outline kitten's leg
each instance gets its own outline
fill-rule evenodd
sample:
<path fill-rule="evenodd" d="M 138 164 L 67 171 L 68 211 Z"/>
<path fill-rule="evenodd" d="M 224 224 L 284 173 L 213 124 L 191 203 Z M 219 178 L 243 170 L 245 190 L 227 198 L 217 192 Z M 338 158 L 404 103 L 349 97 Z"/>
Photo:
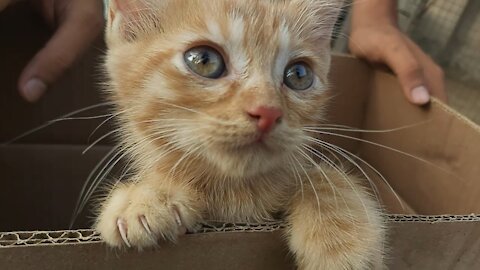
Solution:
<path fill-rule="evenodd" d="M 159 239 L 164 239 L 175 241 L 178 235 L 184 233 L 185 229 L 192 230 L 197 223 L 201 221 L 202 201 L 197 193 L 186 186 L 177 184 L 171 181 L 146 180 L 136 183 L 121 184 L 114 188 L 102 207 L 96 223 L 95 228 L 110 247 L 133 247 L 140 249 L 156 246 Z"/>
<path fill-rule="evenodd" d="M 326 180 L 324 175 L 318 172 L 311 173 L 310 180 L 305 181 L 303 192 L 298 192 L 293 199 L 290 206 L 288 220 L 290 227 L 288 231 L 290 249 L 295 255 L 299 269 L 303 270 L 384 269 L 383 262 L 383 245 L 384 237 L 383 220 L 378 210 L 376 202 L 357 184 L 358 180 L 350 176 L 348 178 L 350 185 L 342 175 L 330 169 L 323 169 L 329 178 L 330 184 Z"/>

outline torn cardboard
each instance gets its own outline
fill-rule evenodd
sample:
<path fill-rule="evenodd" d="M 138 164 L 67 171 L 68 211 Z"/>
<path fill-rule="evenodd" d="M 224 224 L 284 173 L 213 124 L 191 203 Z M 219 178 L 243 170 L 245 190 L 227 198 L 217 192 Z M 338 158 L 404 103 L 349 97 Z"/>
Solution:
<path fill-rule="evenodd" d="M 480 269 L 480 216 L 471 213 L 480 214 L 480 128 L 435 99 L 428 108 L 419 108 L 406 102 L 396 79 L 390 75 L 372 68 L 362 62 L 346 56 L 337 56 L 333 58 L 332 84 L 335 95 L 329 114 L 330 122 L 364 129 L 385 130 L 415 124 L 419 125 L 391 132 L 369 133 L 349 133 L 360 140 L 329 138 L 337 144 L 357 154 L 378 169 L 397 192 L 405 207 L 401 207 L 387 185 L 375 176 L 383 201 L 388 209 L 389 243 L 389 269 Z M 282 237 L 283 224 L 225 224 L 207 227 L 200 233 L 183 236 L 176 244 L 164 244 L 160 249 L 141 253 L 109 250 L 102 242 L 98 234 L 90 230 L 78 230 L 66 231 L 80 189 L 88 174 L 111 147 L 111 140 L 101 144 L 86 155 L 82 155 L 91 133 L 99 123 L 84 121 L 64 122 L 52 126 L 10 145 L 0 147 L 0 170 L 1 174 L 0 209 L 2 215 L 0 219 L 0 237 L 0 269 L 12 270 L 33 269 L 293 269 L 291 258 Z M 0 80 L 4 86 L 0 92 L 0 140 L 4 141 L 47 121 L 80 108 L 102 102 L 94 78 L 100 50 L 94 49 L 39 103 L 34 105 L 24 103 L 16 92 L 16 79 L 21 68 L 48 36 L 48 31 L 33 13 L 26 17 L 18 15 L 30 12 L 26 4 L 19 4 L 0 14 L 0 72 Z M 84 213 L 75 226 L 79 229 L 89 228 L 89 213 Z M 365 142 L 370 141 L 404 151 L 415 158 Z M 100 110 L 85 115 L 106 114 L 107 110 Z M 108 127 L 97 135 L 105 134 Z"/>

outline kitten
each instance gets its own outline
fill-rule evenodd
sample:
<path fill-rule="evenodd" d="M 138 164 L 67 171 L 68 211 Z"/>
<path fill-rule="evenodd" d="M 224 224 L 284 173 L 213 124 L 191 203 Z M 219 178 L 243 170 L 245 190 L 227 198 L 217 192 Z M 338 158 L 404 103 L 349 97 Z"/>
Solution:
<path fill-rule="evenodd" d="M 115 102 L 120 121 L 122 146 L 129 155 L 135 174 L 129 181 L 116 185 L 102 206 L 95 226 L 109 246 L 143 249 L 157 246 L 157 240 L 163 238 L 175 241 L 180 234 L 206 220 L 216 220 L 232 222 L 263 222 L 272 220 L 277 213 L 282 213 L 288 225 L 287 239 L 299 269 L 370 269 L 381 266 L 384 233 L 381 215 L 376 202 L 354 176 L 347 176 L 336 167 L 312 164 L 313 159 L 307 155 L 312 139 L 303 128 L 323 121 L 325 108 L 328 98 L 327 83 L 330 61 L 330 35 L 341 5 L 339 0 L 161 0 L 113 1 L 109 3 L 107 34 L 108 54 L 105 62 L 111 85 L 110 97 Z"/>

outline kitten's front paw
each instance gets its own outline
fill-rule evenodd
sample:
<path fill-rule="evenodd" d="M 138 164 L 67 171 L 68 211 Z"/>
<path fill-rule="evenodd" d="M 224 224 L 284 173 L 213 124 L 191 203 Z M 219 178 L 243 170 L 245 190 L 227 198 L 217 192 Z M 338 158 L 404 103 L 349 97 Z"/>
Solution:
<path fill-rule="evenodd" d="M 164 192 L 154 190 L 148 187 L 132 185 L 118 187 L 105 203 L 97 220 L 96 229 L 109 246 L 120 248 L 125 246 L 140 249 L 158 246 L 158 239 L 175 241 L 180 234 L 184 234 L 187 229 L 192 229 L 200 218 L 193 208 L 189 206 L 190 200 L 181 194 L 168 194 Z"/>

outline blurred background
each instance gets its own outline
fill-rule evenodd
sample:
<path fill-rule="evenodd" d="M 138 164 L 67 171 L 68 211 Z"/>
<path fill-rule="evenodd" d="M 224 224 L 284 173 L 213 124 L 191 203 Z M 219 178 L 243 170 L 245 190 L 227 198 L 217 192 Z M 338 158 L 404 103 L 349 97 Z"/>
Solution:
<path fill-rule="evenodd" d="M 438 63 L 442 66 L 446 74 L 448 95 L 450 105 L 475 122 L 480 125 L 480 0 L 398 0 L 399 26 Z M 347 45 L 348 41 L 345 37 L 349 34 L 349 12 L 348 7 L 339 26 L 341 33 L 334 42 L 335 51 L 348 52 Z"/>

